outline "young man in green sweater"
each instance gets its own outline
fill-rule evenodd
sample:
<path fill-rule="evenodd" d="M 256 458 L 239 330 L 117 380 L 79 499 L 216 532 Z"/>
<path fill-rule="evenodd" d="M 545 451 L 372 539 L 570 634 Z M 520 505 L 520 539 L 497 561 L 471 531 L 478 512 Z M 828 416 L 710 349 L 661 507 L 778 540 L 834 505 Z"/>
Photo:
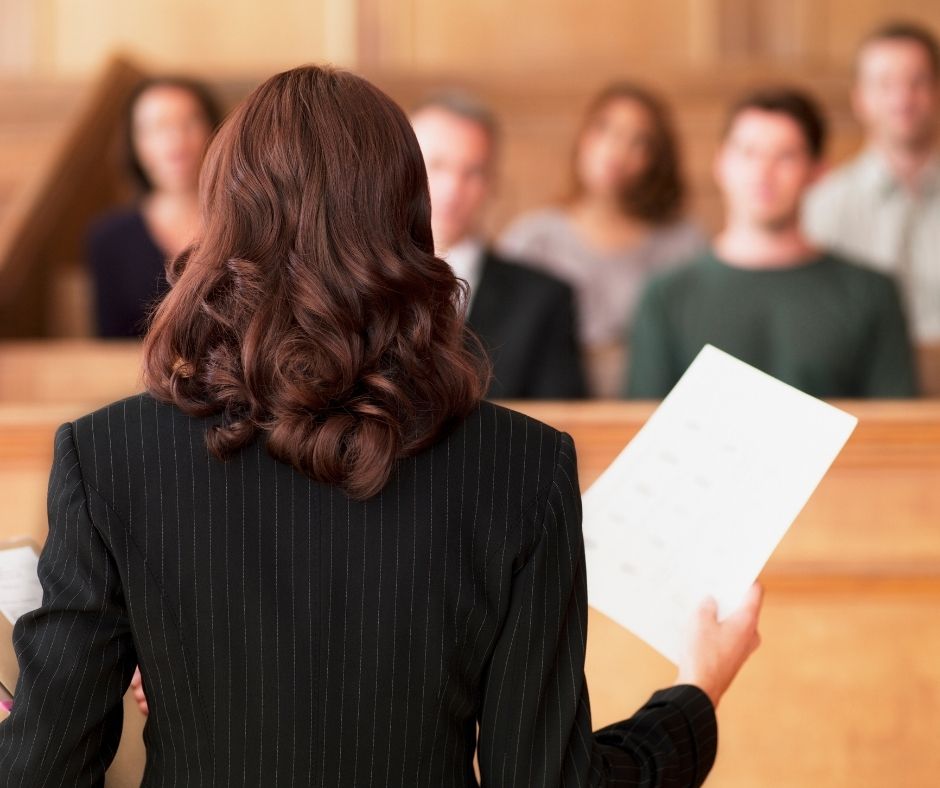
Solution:
<path fill-rule="evenodd" d="M 690 264 L 652 280 L 639 304 L 633 331 L 626 395 L 635 398 L 660 398 L 665 396 L 707 342 L 816 397 L 908 397 L 917 395 L 913 355 L 897 289 L 891 278 L 814 247 L 801 230 L 799 218 L 803 196 L 821 172 L 826 123 L 812 99 L 796 90 L 776 89 L 751 93 L 733 107 L 713 170 L 726 205 L 727 223 L 707 253 Z"/>

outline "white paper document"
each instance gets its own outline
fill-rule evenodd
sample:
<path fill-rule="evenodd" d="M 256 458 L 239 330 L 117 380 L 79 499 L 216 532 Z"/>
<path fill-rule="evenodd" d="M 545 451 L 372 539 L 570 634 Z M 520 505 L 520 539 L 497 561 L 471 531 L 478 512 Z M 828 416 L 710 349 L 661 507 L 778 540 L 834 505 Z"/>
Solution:
<path fill-rule="evenodd" d="M 582 498 L 589 604 L 634 633 L 673 662 L 679 662 L 682 636 L 700 602 L 709 594 L 718 601 L 720 619 L 737 608 L 775 548 L 854 430 L 857 418 L 793 388 L 711 346 L 706 346 L 640 431 Z"/>
<path fill-rule="evenodd" d="M 23 546 L 4 549 L 0 548 L 0 612 L 12 625 L 23 614 L 39 607 L 42 601 L 42 590 L 37 574 L 38 557 L 32 547 Z"/>

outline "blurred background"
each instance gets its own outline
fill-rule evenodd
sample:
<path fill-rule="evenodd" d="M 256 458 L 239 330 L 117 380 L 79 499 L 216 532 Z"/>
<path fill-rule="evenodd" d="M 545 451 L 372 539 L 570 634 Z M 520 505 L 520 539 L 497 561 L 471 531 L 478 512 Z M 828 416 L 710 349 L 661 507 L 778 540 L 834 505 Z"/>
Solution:
<path fill-rule="evenodd" d="M 86 336 L 92 333 L 89 283 L 81 245 L 89 219 L 132 195 L 119 163 L 125 104 L 136 82 L 147 74 L 182 73 L 205 80 L 226 109 L 273 72 L 305 62 L 329 62 L 356 70 L 377 82 L 406 107 L 441 86 L 468 88 L 494 108 L 503 127 L 499 188 L 490 210 L 490 229 L 497 232 L 513 216 L 560 196 L 569 180 L 571 144 L 588 100 L 610 80 L 628 78 L 657 90 L 673 107 L 691 194 L 690 211 L 708 229 L 714 229 L 720 212 L 709 169 L 728 103 L 746 87 L 770 81 L 808 86 L 824 105 L 832 125 L 831 161 L 841 161 L 857 149 L 861 134 L 850 113 L 848 94 L 854 53 L 862 36 L 890 14 L 940 29 L 937 5 L 915 0 L 597 0 L 532 0 L 459 2 L 455 0 L 282 0 L 264 5 L 246 0 L 164 0 L 155 3 L 108 0 L 0 0 L 0 338 Z"/>

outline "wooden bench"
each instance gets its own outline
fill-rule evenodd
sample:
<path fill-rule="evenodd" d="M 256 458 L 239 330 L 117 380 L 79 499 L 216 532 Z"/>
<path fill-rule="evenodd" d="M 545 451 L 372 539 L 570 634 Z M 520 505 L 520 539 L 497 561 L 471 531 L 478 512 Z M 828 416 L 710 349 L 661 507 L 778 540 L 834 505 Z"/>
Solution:
<path fill-rule="evenodd" d="M 48 404 L 59 402 L 80 402 L 96 407 L 140 390 L 140 343 L 136 341 L 64 339 L 60 340 L 27 340 L 0 342 L 0 402 L 11 403 Z"/>
<path fill-rule="evenodd" d="M 921 345 L 917 350 L 917 357 L 921 389 L 925 397 L 940 398 L 940 341 Z"/>
<path fill-rule="evenodd" d="M 137 341 L 81 339 L 0 340 L 0 402 L 48 403 L 61 402 L 75 402 L 101 404 L 123 397 L 140 389 L 140 345 Z M 919 346 L 917 355 L 925 398 L 940 398 L 940 343 Z"/>

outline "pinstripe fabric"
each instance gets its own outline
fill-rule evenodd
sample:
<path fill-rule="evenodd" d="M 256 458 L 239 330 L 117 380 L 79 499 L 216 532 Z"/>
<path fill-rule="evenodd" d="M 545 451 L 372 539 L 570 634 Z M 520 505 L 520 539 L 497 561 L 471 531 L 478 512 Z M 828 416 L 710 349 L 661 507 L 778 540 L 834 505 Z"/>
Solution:
<path fill-rule="evenodd" d="M 13 637 L 22 671 L 11 718 L 0 726 L 0 781 L 9 786 L 97 785 L 116 748 L 122 720 L 121 697 L 139 660 L 151 711 L 146 730 L 146 786 L 476 786 L 472 763 L 477 744 L 483 783 L 488 786 L 699 785 L 712 765 L 716 747 L 715 717 L 707 696 L 691 686 L 659 691 L 632 719 L 593 733 L 583 672 L 587 611 L 576 463 L 571 437 L 514 412 L 486 403 L 431 450 L 400 462 L 386 490 L 367 502 L 356 502 L 268 457 L 261 438 L 225 464 L 208 455 L 202 436 L 207 424 L 140 394 L 59 428 L 49 489 L 49 536 L 40 560 L 43 606 L 18 620 Z"/>

